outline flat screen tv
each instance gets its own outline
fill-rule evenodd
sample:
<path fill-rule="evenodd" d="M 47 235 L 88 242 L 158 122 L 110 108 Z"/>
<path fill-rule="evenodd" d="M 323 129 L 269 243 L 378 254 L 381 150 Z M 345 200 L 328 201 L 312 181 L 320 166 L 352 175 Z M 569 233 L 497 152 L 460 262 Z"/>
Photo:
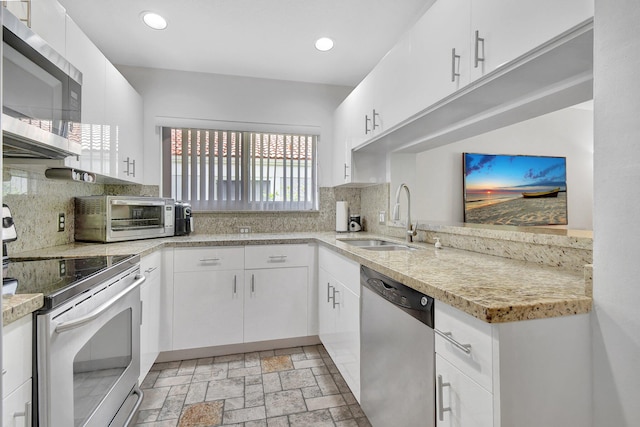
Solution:
<path fill-rule="evenodd" d="M 463 153 L 464 211 L 464 221 L 468 223 L 525 226 L 556 225 L 567 225 L 566 157 L 533 156 L 529 155 L 504 155 L 469 153 Z"/>

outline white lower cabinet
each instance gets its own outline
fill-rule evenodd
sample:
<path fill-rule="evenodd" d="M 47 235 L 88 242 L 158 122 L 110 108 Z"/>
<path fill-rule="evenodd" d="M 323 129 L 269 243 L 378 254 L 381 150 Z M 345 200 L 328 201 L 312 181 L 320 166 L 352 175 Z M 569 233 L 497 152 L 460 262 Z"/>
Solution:
<path fill-rule="evenodd" d="M 493 395 L 440 356 L 436 354 L 436 426 L 441 427 L 493 427 Z"/>
<path fill-rule="evenodd" d="M 590 347 L 590 322 L 588 314 L 490 324 L 482 321 L 446 304 L 435 301 L 436 397 L 436 412 L 437 426 L 476 427 L 539 427 L 590 426 L 591 388 Z"/>
<path fill-rule="evenodd" d="M 182 350 L 290 338 L 305 337 L 316 332 L 309 314 L 310 301 L 315 302 L 315 291 L 312 299 L 309 298 L 310 280 L 310 271 L 314 271 L 313 257 L 315 253 L 310 245 L 258 245 L 243 247 L 218 247 L 178 248 L 174 250 L 172 306 L 172 341 L 171 350 Z"/>
<path fill-rule="evenodd" d="M 162 251 L 157 251 L 141 258 L 141 273 L 147 278 L 140 288 L 141 305 L 140 346 L 140 375 L 139 380 L 142 382 L 154 363 L 160 351 L 161 298 L 162 294 Z"/>
<path fill-rule="evenodd" d="M 180 272 L 174 273 L 175 286 L 177 290 L 174 294 L 174 311 L 173 346 L 174 350 L 196 348 L 239 343 L 243 343 L 243 283 L 244 274 L 243 270 L 221 270 L 223 271 L 187 272 Z"/>
<path fill-rule="evenodd" d="M 289 268 L 257 269 L 245 271 L 244 324 L 244 342 L 251 342 L 307 336 L 307 288 L 308 274 L 307 267 L 293 267 Z"/>
<path fill-rule="evenodd" d="M 32 402 L 32 322 L 32 316 L 28 315 L 3 327 L 2 364 L 3 369 L 2 382 L 2 403 L 3 407 L 2 416 L 4 427 L 15 427 L 30 426 Z"/>
<path fill-rule="evenodd" d="M 357 400 L 360 401 L 360 297 L 359 264 L 320 246 L 319 251 L 318 286 L 318 301 L 319 335 L 320 339 Z"/>
<path fill-rule="evenodd" d="M 30 421 L 32 418 L 32 382 L 30 378 L 28 381 L 23 384 L 3 399 L 2 403 L 3 407 L 2 416 L 2 427 L 30 427 L 33 425 Z"/>

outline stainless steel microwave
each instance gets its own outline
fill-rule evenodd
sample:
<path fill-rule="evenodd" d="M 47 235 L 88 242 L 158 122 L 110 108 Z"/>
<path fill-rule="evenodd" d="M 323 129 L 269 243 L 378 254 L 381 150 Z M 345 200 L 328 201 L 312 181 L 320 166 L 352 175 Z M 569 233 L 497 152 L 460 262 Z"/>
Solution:
<path fill-rule="evenodd" d="M 6 11 L 2 14 L 3 28 L 3 86 L 2 125 L 4 140 L 3 157 L 34 158 L 50 158 L 57 159 L 81 154 L 81 129 L 82 73 L 75 68 L 42 39 L 10 12 Z"/>
<path fill-rule="evenodd" d="M 87 196 L 75 198 L 75 216 L 74 221 L 76 241 L 112 242 L 174 236 L 175 211 L 174 200 L 161 198 L 124 196 Z"/>

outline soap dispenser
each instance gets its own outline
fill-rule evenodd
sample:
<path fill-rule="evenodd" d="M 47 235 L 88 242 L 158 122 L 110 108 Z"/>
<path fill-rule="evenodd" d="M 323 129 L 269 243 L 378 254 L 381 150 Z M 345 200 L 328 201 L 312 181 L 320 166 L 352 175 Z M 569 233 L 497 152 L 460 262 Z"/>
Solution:
<path fill-rule="evenodd" d="M 436 249 L 441 249 L 442 247 L 442 245 L 438 237 L 436 237 L 435 240 L 436 240 L 434 245 Z"/>

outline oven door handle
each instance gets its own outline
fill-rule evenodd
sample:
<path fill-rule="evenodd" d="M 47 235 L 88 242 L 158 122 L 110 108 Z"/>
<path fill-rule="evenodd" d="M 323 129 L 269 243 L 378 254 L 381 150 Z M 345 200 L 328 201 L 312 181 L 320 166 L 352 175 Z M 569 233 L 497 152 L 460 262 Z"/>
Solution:
<path fill-rule="evenodd" d="M 116 303 L 127 294 L 142 284 L 147 278 L 143 275 L 137 275 L 133 283 L 125 289 L 113 297 L 104 304 L 86 315 L 74 320 L 58 324 L 55 328 L 56 333 L 60 333 L 80 327 L 96 319 L 104 312 Z"/>

